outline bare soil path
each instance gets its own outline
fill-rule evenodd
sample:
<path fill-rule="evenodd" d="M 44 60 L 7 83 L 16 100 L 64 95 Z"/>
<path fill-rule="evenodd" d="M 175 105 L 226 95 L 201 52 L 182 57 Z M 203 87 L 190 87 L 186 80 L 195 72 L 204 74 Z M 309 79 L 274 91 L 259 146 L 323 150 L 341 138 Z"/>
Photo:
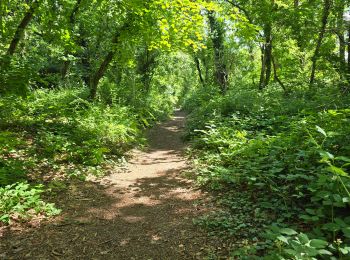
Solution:
<path fill-rule="evenodd" d="M 11 229 L 5 232 L 0 239 L 0 259 L 204 259 L 208 237 L 192 224 L 192 219 L 203 211 L 200 206 L 195 206 L 194 201 L 204 197 L 200 191 L 193 189 L 191 182 L 182 176 L 182 172 L 186 170 L 188 166 L 182 154 L 184 145 L 181 139 L 181 129 L 184 124 L 184 114 L 177 111 L 173 119 L 154 128 L 149 133 L 150 148 L 146 151 L 134 151 L 134 158 L 130 161 L 126 171 L 116 171 L 98 180 L 72 183 L 64 192 L 57 194 L 57 205 L 63 209 L 63 213 L 59 218 L 19 230 Z"/>

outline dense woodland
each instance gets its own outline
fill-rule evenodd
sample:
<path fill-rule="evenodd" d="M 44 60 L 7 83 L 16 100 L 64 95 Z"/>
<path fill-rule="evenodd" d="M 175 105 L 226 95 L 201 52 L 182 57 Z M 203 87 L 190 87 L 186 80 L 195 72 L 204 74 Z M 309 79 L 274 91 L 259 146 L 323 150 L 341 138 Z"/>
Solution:
<path fill-rule="evenodd" d="M 1 0 L 0 5 L 0 220 L 5 226 L 17 221 L 26 221 L 38 213 L 51 217 L 62 211 L 50 203 L 50 191 L 59 190 L 61 182 L 76 178 L 83 179 L 89 174 L 103 175 L 108 165 L 121 162 L 129 148 L 146 144 L 143 134 L 144 130 L 169 117 L 175 109 L 180 107 L 188 113 L 185 139 L 190 145 L 187 154 L 194 166 L 194 176 L 199 186 L 214 193 L 219 210 L 195 219 L 194 223 L 212 234 L 235 242 L 230 250 L 230 257 L 244 259 L 349 259 L 350 255 L 350 43 L 350 0 L 156 0 L 152 1 L 134 0 Z"/>

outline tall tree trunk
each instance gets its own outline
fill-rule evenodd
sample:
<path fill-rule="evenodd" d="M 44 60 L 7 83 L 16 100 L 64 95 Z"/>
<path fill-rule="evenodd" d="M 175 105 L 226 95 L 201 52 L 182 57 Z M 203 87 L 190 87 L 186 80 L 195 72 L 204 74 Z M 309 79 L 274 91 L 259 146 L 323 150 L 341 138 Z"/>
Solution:
<path fill-rule="evenodd" d="M 34 0 L 29 10 L 28 10 L 18 26 L 13 37 L 9 47 L 7 51 L 7 55 L 12 57 L 15 52 L 19 42 L 23 38 L 24 32 L 26 28 L 29 24 L 33 18 L 35 12 L 41 2 L 40 0 Z"/>
<path fill-rule="evenodd" d="M 202 58 L 202 62 L 204 67 L 204 72 L 205 76 L 204 78 L 206 82 L 208 82 L 209 76 L 209 66 L 208 57 L 204 54 Z"/>
<path fill-rule="evenodd" d="M 349 23 L 347 30 L 348 35 L 347 44 L 347 66 L 346 70 L 347 78 L 348 82 L 350 82 L 350 25 Z"/>
<path fill-rule="evenodd" d="M 78 13 L 82 0 L 77 0 L 75 6 L 74 6 L 69 18 L 69 21 L 71 32 L 73 32 L 73 28 L 75 23 L 77 13 Z M 62 80 L 65 79 L 66 76 L 68 72 L 71 62 L 70 60 L 65 60 L 63 63 L 62 69 L 61 72 L 61 76 Z M 65 51 L 65 56 L 67 57 L 70 53 L 69 51 Z"/>
<path fill-rule="evenodd" d="M 262 62 L 260 79 L 259 88 L 261 90 L 265 88 L 269 83 L 271 77 L 272 67 L 272 26 L 270 22 L 269 22 L 264 26 L 264 31 L 265 41 L 261 50 L 262 50 Z"/>
<path fill-rule="evenodd" d="M 339 66 L 341 70 L 341 71 L 346 72 L 346 63 L 345 54 L 346 52 L 345 39 L 344 35 L 341 35 L 339 38 Z"/>
<path fill-rule="evenodd" d="M 143 67 L 143 71 L 142 80 L 144 87 L 144 92 L 148 94 L 150 90 L 151 77 L 152 63 L 156 60 L 152 59 L 150 51 L 149 52 L 148 47 L 145 48 L 146 56 L 146 61 Z"/>
<path fill-rule="evenodd" d="M 345 45 L 345 35 L 344 20 L 343 15 L 344 17 L 345 6 L 345 2 L 342 2 L 340 7 L 339 8 L 337 20 L 337 33 L 339 40 L 339 54 L 340 64 L 339 64 L 342 69 L 345 69 L 345 62 L 346 64 L 345 53 L 346 50 Z"/>
<path fill-rule="evenodd" d="M 265 81 L 266 65 L 265 57 L 267 57 L 263 54 L 265 54 L 265 45 L 264 43 L 262 47 L 261 45 L 261 69 L 260 73 L 259 88 L 261 91 L 264 87 L 265 85 Z"/>
<path fill-rule="evenodd" d="M 93 76 L 90 83 L 90 99 L 92 99 L 92 100 L 96 98 L 98 83 L 105 73 L 108 67 L 114 56 L 115 52 L 116 51 L 110 51 L 106 56 L 101 64 L 98 69 Z"/>
<path fill-rule="evenodd" d="M 85 38 L 83 37 L 81 37 L 79 41 L 80 46 L 84 49 L 83 54 L 82 52 L 81 63 L 83 69 L 82 78 L 86 86 L 89 86 L 90 82 L 90 68 L 91 66 L 89 56 L 88 48 L 88 44 Z M 80 34 L 83 35 L 81 30 Z"/>
<path fill-rule="evenodd" d="M 194 59 L 196 66 L 200 81 L 203 86 L 205 85 L 205 83 L 203 77 L 201 68 L 200 63 L 200 61 L 198 57 L 196 56 L 195 55 Z"/>
<path fill-rule="evenodd" d="M 65 60 L 63 63 L 63 65 L 61 71 L 61 79 L 64 80 L 68 72 L 70 65 L 71 61 L 69 60 Z M 66 53 L 65 55 L 66 57 L 68 53 Z"/>
<path fill-rule="evenodd" d="M 338 36 L 339 44 L 339 65 L 338 63 L 340 76 L 343 82 L 347 81 L 347 68 L 345 55 L 346 51 L 345 32 L 345 27 L 343 15 L 344 15 L 345 7 L 345 2 L 340 1 L 340 5 L 338 11 L 337 18 L 337 22 L 336 35 Z"/>
<path fill-rule="evenodd" d="M 266 75 L 265 84 L 268 85 L 270 80 L 271 75 L 272 59 L 272 41 L 271 28 L 271 24 L 268 25 L 266 40 L 266 47 L 265 51 L 266 63 Z"/>
<path fill-rule="evenodd" d="M 116 72 L 114 72 L 115 78 L 115 83 L 116 85 L 120 85 L 121 81 L 122 83 L 123 76 L 123 72 L 121 66 L 119 64 L 115 64 L 114 70 L 112 70 Z"/>
<path fill-rule="evenodd" d="M 319 33 L 317 42 L 313 57 L 312 58 L 312 65 L 310 79 L 310 85 L 312 85 L 314 84 L 315 76 L 317 65 L 317 61 L 319 57 L 322 43 L 325 34 L 328 21 L 328 19 L 330 12 L 331 4 L 331 0 L 324 0 L 324 4 L 322 18 L 320 31 Z"/>
<path fill-rule="evenodd" d="M 108 52 L 103 61 L 96 72 L 95 72 L 91 78 L 90 83 L 90 94 L 89 98 L 93 101 L 96 97 L 98 84 L 100 80 L 104 75 L 109 65 L 113 59 L 114 55 L 115 57 L 116 50 L 113 46 L 114 45 L 118 43 L 120 39 L 121 33 L 128 30 L 130 25 L 127 18 L 127 20 L 125 23 L 114 36 L 112 41 L 112 50 Z"/>
<path fill-rule="evenodd" d="M 254 71 L 255 65 L 254 67 L 255 61 L 254 50 L 254 46 L 250 44 L 248 45 L 249 51 L 249 57 L 250 63 L 249 67 L 250 69 L 248 70 L 253 71 Z M 252 85 L 255 85 L 255 76 L 253 72 L 252 75 Z"/>
<path fill-rule="evenodd" d="M 220 88 L 221 92 L 224 96 L 227 91 L 228 85 L 228 75 L 227 66 L 224 59 L 224 30 L 223 25 L 218 22 L 215 17 L 213 12 L 209 12 L 208 15 L 209 22 L 214 51 L 214 57 L 215 69 L 216 69 L 215 73 L 215 77 L 216 81 Z"/>
<path fill-rule="evenodd" d="M 304 64 L 305 62 L 305 56 L 303 38 L 302 33 L 300 29 L 303 26 L 301 22 L 302 18 L 301 20 L 302 15 L 300 12 L 300 1 L 298 0 L 294 0 L 294 20 L 292 24 L 292 28 L 294 37 L 296 41 L 297 45 L 298 48 L 301 53 L 300 54 L 299 60 L 300 70 L 304 70 L 305 66 Z"/>

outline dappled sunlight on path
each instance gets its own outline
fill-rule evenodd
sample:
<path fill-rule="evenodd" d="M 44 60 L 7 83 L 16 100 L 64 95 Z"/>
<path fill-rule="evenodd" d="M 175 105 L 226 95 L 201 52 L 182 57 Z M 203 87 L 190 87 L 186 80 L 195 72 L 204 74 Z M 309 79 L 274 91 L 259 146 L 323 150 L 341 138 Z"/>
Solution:
<path fill-rule="evenodd" d="M 35 228 L 31 228 L 18 232 L 12 230 L 5 233 L 0 246 L 0 259 L 202 259 L 204 255 L 205 245 L 208 241 L 206 237 L 192 222 L 192 218 L 205 210 L 193 204 L 199 198 L 203 199 L 201 192 L 193 189 L 190 181 L 182 177 L 182 172 L 187 170 L 188 166 L 182 154 L 184 145 L 181 139 L 181 130 L 184 124 L 184 115 L 178 112 L 173 120 L 162 124 L 149 131 L 150 146 L 147 151 L 133 151 L 133 156 L 125 170 L 113 172 L 107 176 L 99 179 L 93 179 L 88 182 L 76 182 L 64 193 L 58 194 L 57 203 L 64 210 L 62 215 L 55 220 Z"/>

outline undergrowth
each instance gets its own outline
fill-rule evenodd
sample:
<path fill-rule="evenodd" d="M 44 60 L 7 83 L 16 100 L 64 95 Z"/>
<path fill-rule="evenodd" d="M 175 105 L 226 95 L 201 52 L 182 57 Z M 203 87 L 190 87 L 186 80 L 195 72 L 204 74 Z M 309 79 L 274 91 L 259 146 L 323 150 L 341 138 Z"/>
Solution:
<path fill-rule="evenodd" d="M 96 102 L 88 102 L 88 90 L 84 88 L 74 88 L 70 89 L 44 90 L 36 90 L 27 97 L 13 96 L 0 97 L 0 184 L 3 194 L 1 198 L 0 222 L 8 223 L 15 212 L 23 216 L 33 209 L 37 212 L 43 207 L 47 213 L 53 211 L 47 208 L 50 204 L 46 204 L 40 200 L 41 189 L 37 189 L 35 183 L 49 184 L 52 180 L 76 177 L 84 179 L 88 173 L 102 174 L 105 166 L 111 162 L 117 162 L 122 159 L 126 151 L 136 145 L 144 145 L 144 139 L 142 135 L 143 130 L 163 118 L 167 117 L 172 110 L 170 102 L 161 102 L 157 99 L 137 100 L 131 105 L 115 102 L 106 102 L 102 92 Z M 33 185 L 24 184 L 28 181 Z M 28 200 L 31 195 L 32 200 Z"/>
<path fill-rule="evenodd" d="M 251 259 L 263 257 L 267 259 L 314 259 L 345 258 L 350 257 L 350 219 L 349 215 L 350 203 L 350 119 L 349 98 L 331 90 L 318 93 L 298 92 L 285 96 L 275 90 L 260 93 L 246 88 L 233 90 L 225 97 L 203 93 L 195 94 L 186 101 L 185 108 L 191 112 L 187 127 L 192 146 L 191 154 L 197 166 L 197 179 L 200 184 L 222 193 L 217 200 L 223 210 L 195 220 L 198 224 L 221 235 L 250 242 L 244 244 L 237 242 L 232 245 L 232 257 Z"/>

